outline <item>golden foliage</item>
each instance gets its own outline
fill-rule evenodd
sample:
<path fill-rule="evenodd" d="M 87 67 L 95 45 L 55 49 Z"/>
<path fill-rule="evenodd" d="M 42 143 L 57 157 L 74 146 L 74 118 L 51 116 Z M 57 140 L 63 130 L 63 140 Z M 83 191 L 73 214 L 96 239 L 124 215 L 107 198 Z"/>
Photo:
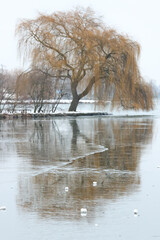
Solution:
<path fill-rule="evenodd" d="M 30 58 L 32 63 L 34 66 L 50 68 L 54 71 L 59 70 L 64 77 L 64 75 L 71 80 L 71 89 L 73 97 L 73 102 L 77 101 L 89 93 L 94 85 L 95 97 L 98 90 L 105 86 L 105 89 L 112 84 L 115 88 L 114 97 L 114 103 L 118 103 L 122 104 L 126 107 L 131 107 L 135 106 L 137 108 L 148 109 L 152 108 L 152 96 L 151 89 L 149 90 L 146 84 L 142 83 L 141 77 L 138 66 L 137 61 L 140 54 L 140 47 L 138 43 L 130 39 L 126 36 L 119 34 L 114 30 L 106 27 L 99 17 L 98 19 L 95 13 L 89 8 L 85 9 L 77 8 L 76 9 L 68 12 L 56 12 L 50 15 L 40 14 L 36 19 L 30 20 L 22 20 L 18 25 L 16 29 L 16 33 L 19 37 L 19 50 L 25 52 L 24 57 Z M 76 104 L 74 104 L 69 110 L 76 110 Z M 81 91 L 79 94 L 76 89 L 80 87 Z"/>

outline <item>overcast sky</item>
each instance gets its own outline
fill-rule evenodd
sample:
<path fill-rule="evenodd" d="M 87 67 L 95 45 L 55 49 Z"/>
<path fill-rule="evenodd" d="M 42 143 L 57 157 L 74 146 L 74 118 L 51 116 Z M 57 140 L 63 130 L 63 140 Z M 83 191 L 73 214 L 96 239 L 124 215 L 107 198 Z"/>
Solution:
<path fill-rule="evenodd" d="M 22 61 L 18 58 L 17 49 L 17 42 L 14 34 L 16 25 L 19 19 L 26 18 L 33 18 L 37 16 L 38 12 L 49 13 L 56 11 L 65 11 L 77 6 L 90 7 L 99 15 L 103 17 L 104 22 L 109 26 L 115 28 L 119 33 L 128 34 L 130 38 L 139 42 L 141 46 L 141 55 L 139 63 L 142 76 L 148 80 L 154 80 L 154 82 L 160 85 L 160 0 L 24 0 L 3 0 L 0 5 L 0 63 L 8 69 L 22 68 Z"/>

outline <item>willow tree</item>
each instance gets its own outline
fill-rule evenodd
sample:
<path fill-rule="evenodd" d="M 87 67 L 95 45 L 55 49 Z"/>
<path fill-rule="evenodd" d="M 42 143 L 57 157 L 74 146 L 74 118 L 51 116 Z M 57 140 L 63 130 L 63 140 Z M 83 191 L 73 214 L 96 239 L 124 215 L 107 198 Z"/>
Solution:
<path fill-rule="evenodd" d="M 23 20 L 17 25 L 16 32 L 19 38 L 18 45 L 20 53 L 24 52 L 24 56 L 30 59 L 32 65 L 52 69 L 56 77 L 70 79 L 71 89 L 73 98 L 68 111 L 76 111 L 79 101 L 90 92 L 94 92 L 95 96 L 100 88 L 107 89 L 110 85 L 114 86 L 114 98 L 116 103 L 121 104 L 125 107 L 131 107 L 135 106 L 143 109 L 152 107 L 152 96 L 151 91 L 147 85 L 146 89 L 147 101 L 144 105 L 141 99 L 145 96 L 142 94 L 137 94 L 137 88 L 143 85 L 137 62 L 140 52 L 140 47 L 138 43 L 131 40 L 126 36 L 119 34 L 114 30 L 106 27 L 101 18 L 96 17 L 96 13 L 89 8 L 86 9 L 78 8 L 68 12 L 56 12 L 50 15 L 41 14 L 35 19 L 27 20 Z M 137 102 L 137 97 L 140 98 Z"/>

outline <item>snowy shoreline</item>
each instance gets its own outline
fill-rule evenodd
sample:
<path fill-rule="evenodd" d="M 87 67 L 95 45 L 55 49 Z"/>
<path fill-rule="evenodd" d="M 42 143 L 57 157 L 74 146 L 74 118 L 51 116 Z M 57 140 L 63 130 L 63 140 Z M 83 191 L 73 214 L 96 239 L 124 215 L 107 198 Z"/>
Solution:
<path fill-rule="evenodd" d="M 119 114 L 119 115 L 106 112 L 99 111 L 101 112 L 66 112 L 48 113 L 0 113 L 0 120 L 5 119 L 23 119 L 30 118 L 35 119 L 46 118 L 63 117 L 78 117 L 82 116 L 86 117 L 95 116 L 114 117 L 114 118 L 127 117 L 152 117 L 156 116 L 152 114 L 147 113 L 149 114 L 143 113 L 145 114 L 139 113 L 141 114 Z"/>
<path fill-rule="evenodd" d="M 124 110 L 120 108 L 118 109 L 111 109 L 111 102 L 109 101 L 105 101 L 104 105 L 96 105 L 99 103 L 95 100 L 81 100 L 79 104 L 76 112 L 70 112 L 68 111 L 71 100 L 67 100 L 65 99 L 60 101 L 55 111 L 52 111 L 52 104 L 56 101 L 54 100 L 45 100 L 44 107 L 40 113 L 36 112 L 35 114 L 34 111 L 34 106 L 33 102 L 25 101 L 25 107 L 23 108 L 19 102 L 17 106 L 16 104 L 16 109 L 12 109 L 15 111 L 9 110 L 9 106 L 6 105 L 6 110 L 4 107 L 3 112 L 0 113 L 0 120 L 7 119 L 43 119 L 41 118 L 46 119 L 58 117 L 92 117 L 97 116 L 102 117 L 110 117 L 119 118 L 124 117 L 122 118 L 133 117 L 151 117 L 160 116 L 160 112 L 159 105 L 156 101 L 155 104 L 155 109 L 147 112 L 142 110 L 137 111 L 133 110 Z M 11 106 L 14 102 L 14 100 L 11 104 Z"/>
<path fill-rule="evenodd" d="M 106 112 L 58 112 L 56 113 L 0 113 L 0 119 L 6 119 L 27 118 L 41 118 L 58 117 L 68 117 L 72 116 L 76 117 L 81 116 L 109 116 L 113 115 Z"/>

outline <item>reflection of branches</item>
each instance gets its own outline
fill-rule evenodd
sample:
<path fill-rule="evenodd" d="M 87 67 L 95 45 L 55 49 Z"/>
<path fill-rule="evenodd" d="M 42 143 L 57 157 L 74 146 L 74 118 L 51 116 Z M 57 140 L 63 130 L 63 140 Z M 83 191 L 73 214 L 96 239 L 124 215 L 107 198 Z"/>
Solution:
<path fill-rule="evenodd" d="M 31 136 L 30 137 L 30 142 L 34 142 L 35 139 L 38 140 L 42 141 L 44 137 L 44 132 L 43 125 L 41 121 L 37 122 L 34 122 L 34 130 Z"/>
<path fill-rule="evenodd" d="M 38 122 L 32 126 L 34 130 L 41 132 L 34 135 L 35 140 L 34 144 L 30 144 L 27 153 L 31 154 L 32 160 L 30 166 L 31 170 L 36 162 L 39 167 L 40 164 L 36 158 L 40 157 L 45 150 L 45 161 L 41 163 L 44 169 L 47 163 L 53 164 L 53 168 L 48 171 L 42 172 L 34 176 L 32 175 L 28 178 L 20 177 L 19 182 L 19 194 L 17 198 L 18 204 L 25 209 L 29 209 L 32 211 L 37 211 L 41 216 L 45 217 L 49 215 L 66 217 L 71 215 L 79 219 L 79 209 L 84 205 L 94 213 L 95 206 L 95 202 L 103 203 L 98 199 L 104 199 L 108 201 L 111 199 L 115 199 L 120 196 L 129 194 L 139 188 L 140 179 L 135 172 L 139 163 L 143 147 L 151 140 L 152 134 L 152 120 L 119 120 L 107 119 L 89 119 L 88 122 L 83 119 L 69 119 L 63 120 L 63 127 L 61 120 Z M 68 159 L 72 151 L 76 154 L 81 155 L 87 145 L 90 152 L 91 144 L 99 144 L 109 148 L 109 151 L 94 154 L 90 156 L 79 158 L 72 162 L 69 166 L 61 167 L 54 169 L 54 162 L 57 160 L 59 164 L 62 158 Z M 68 196 L 64 190 L 67 185 L 69 188 Z M 97 181 L 97 185 L 96 190 L 93 186 L 93 181 Z M 39 141 L 42 141 L 43 144 L 38 147 Z M 30 132 L 32 128 L 28 128 Z"/>
<path fill-rule="evenodd" d="M 17 198 L 17 202 L 24 210 L 35 211 L 42 217 L 57 216 L 70 219 L 71 215 L 74 219 L 80 219 L 80 207 L 86 206 L 91 215 L 93 215 L 97 205 L 101 205 L 107 201 L 109 202 L 112 199 L 116 199 L 120 196 L 131 193 L 137 190 L 139 186 L 139 178 L 135 174 L 119 172 L 107 173 L 107 174 L 103 171 L 92 173 L 94 172 L 81 172 L 77 171 L 72 173 L 67 170 L 62 172 L 58 171 L 45 174 L 38 175 L 33 177 L 27 182 L 25 178 L 21 177 L 19 183 L 19 194 Z M 93 187 L 93 181 L 99 182 L 96 188 Z M 65 188 L 67 185 L 69 188 L 69 193 L 65 193 Z"/>
<path fill-rule="evenodd" d="M 78 149 L 77 148 L 77 140 L 80 134 L 80 131 L 77 123 L 75 119 L 73 120 L 72 121 L 71 119 L 70 124 L 72 128 L 72 145 L 74 150 Z"/>
<path fill-rule="evenodd" d="M 77 122 L 76 119 L 71 119 L 73 120 L 69 120 L 71 121 L 69 122 L 72 128 L 72 149 L 75 151 L 77 151 L 78 143 L 78 138 L 80 137 L 84 140 L 86 144 L 90 143 L 91 145 L 92 141 L 90 138 L 89 138 L 83 133 L 79 130 L 79 127 Z"/>
<path fill-rule="evenodd" d="M 59 137 L 61 143 L 62 145 L 65 140 L 62 133 L 61 133 L 57 124 L 56 121 L 52 120 L 52 126 L 55 131 Z"/>

